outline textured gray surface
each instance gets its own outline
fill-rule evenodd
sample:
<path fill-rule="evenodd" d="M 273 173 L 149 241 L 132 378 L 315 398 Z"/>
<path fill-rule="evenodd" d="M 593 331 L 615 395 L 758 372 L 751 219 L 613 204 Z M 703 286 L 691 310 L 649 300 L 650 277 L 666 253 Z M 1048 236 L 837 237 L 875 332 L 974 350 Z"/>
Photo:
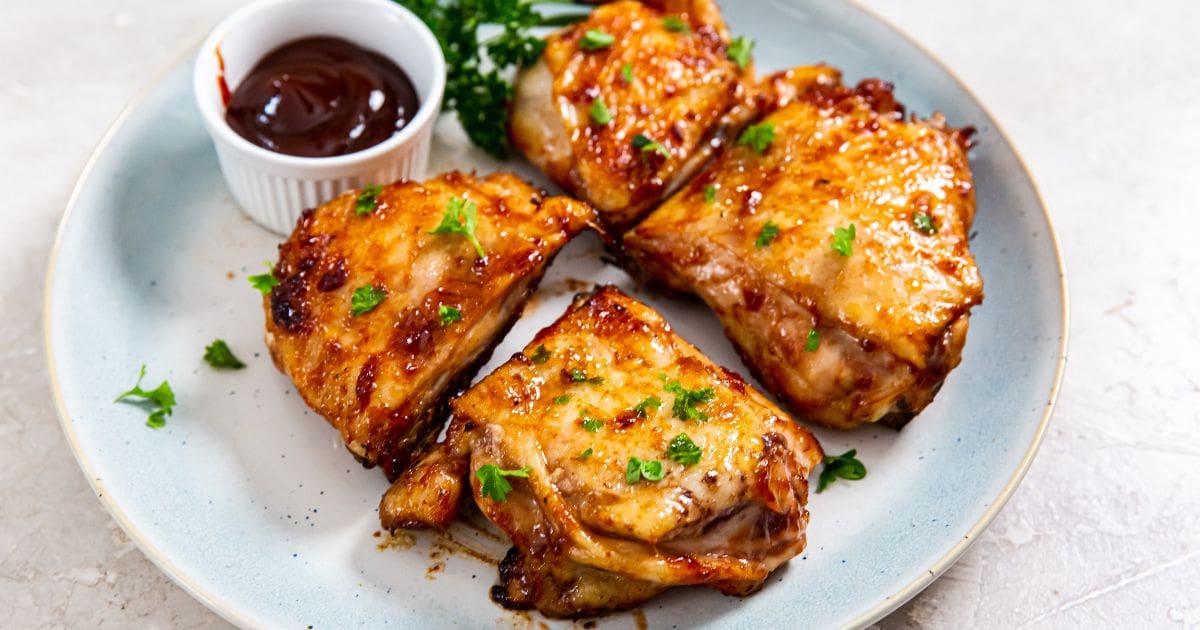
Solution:
<path fill-rule="evenodd" d="M 1200 220 L 1196 207 L 1200 194 L 1200 58 L 1194 36 L 1200 29 L 1200 3 L 1176 0 L 1126 6 L 1082 1 L 955 2 L 950 0 L 871 0 L 865 3 L 920 41 L 965 81 L 1005 127 L 1038 181 L 1063 243 L 1072 285 L 1072 344 L 1067 380 L 1048 437 L 1025 482 L 989 530 L 944 577 L 880 626 L 1200 627 L 1200 326 Z M 40 331 L 42 278 L 52 238 L 74 180 L 108 124 L 137 92 L 201 38 L 239 0 L 213 0 L 193 4 L 124 0 L 95 3 L 72 0 L 4 6 L 0 30 L 0 140 L 7 157 L 0 183 L 14 198 L 0 212 L 0 352 L 0 627 L 107 626 L 178 627 L 224 626 L 223 622 L 170 582 L 136 550 L 94 498 L 61 436 L 47 384 Z"/>

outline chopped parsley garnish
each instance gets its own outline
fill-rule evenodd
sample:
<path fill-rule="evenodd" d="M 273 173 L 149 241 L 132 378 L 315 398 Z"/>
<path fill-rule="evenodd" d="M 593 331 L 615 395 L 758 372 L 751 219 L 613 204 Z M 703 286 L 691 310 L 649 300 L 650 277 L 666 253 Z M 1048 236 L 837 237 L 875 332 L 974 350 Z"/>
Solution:
<path fill-rule="evenodd" d="M 628 463 L 625 478 L 627 484 L 633 484 L 637 483 L 643 479 L 647 481 L 660 481 L 663 477 L 663 466 L 661 462 L 656 460 L 641 460 L 635 457 L 630 457 Z"/>
<path fill-rule="evenodd" d="M 247 366 L 234 355 L 225 340 L 217 339 L 205 348 L 204 359 L 210 366 L 220 369 L 240 369 Z"/>
<path fill-rule="evenodd" d="M 737 36 L 730 44 L 727 50 L 727 58 L 735 62 L 739 69 L 744 69 L 750 62 L 752 50 L 754 46 L 754 41 L 744 36 Z"/>
<path fill-rule="evenodd" d="M 663 389 L 676 395 L 672 405 L 672 412 L 675 417 L 684 421 L 695 420 L 705 421 L 709 418 L 707 414 L 697 409 L 696 405 L 708 403 L 716 397 L 713 388 L 706 388 L 690 390 L 685 387 L 677 380 L 665 384 Z"/>
<path fill-rule="evenodd" d="M 594 432 L 601 428 L 604 424 L 602 421 L 592 416 L 587 411 L 582 411 L 580 416 L 583 428 L 590 432 Z"/>
<path fill-rule="evenodd" d="M 615 39 L 612 35 L 597 29 L 588 29 L 580 40 L 579 45 L 580 48 L 587 51 L 592 51 L 606 48 L 614 43 Z"/>
<path fill-rule="evenodd" d="M 643 154 L 655 152 L 664 157 L 669 158 L 670 154 L 669 150 L 659 142 L 651 140 L 650 138 L 642 134 L 636 134 L 632 141 L 632 145 L 635 149 L 639 149 Z"/>
<path fill-rule="evenodd" d="M 373 310 L 386 298 L 386 293 L 383 289 L 370 285 L 365 285 L 360 287 L 353 293 L 351 303 L 351 315 L 358 316 Z"/>
<path fill-rule="evenodd" d="M 479 467 L 476 471 L 476 477 L 481 481 L 481 494 L 495 501 L 504 501 L 508 493 L 512 491 L 512 486 L 504 477 L 513 477 L 528 478 L 531 469 L 527 467 L 513 470 L 504 470 L 493 464 L 486 464 Z"/>
<path fill-rule="evenodd" d="M 819 348 L 820 342 L 820 333 L 814 328 L 808 332 L 804 348 L 805 352 L 814 352 Z"/>
<path fill-rule="evenodd" d="M 671 15 L 663 18 L 662 22 L 664 27 L 669 31 L 687 34 L 690 34 L 691 30 L 687 23 L 683 21 L 679 16 Z"/>
<path fill-rule="evenodd" d="M 589 377 L 586 372 L 577 368 L 572 368 L 570 371 L 570 377 L 572 382 L 583 382 L 595 385 L 600 385 L 603 381 L 603 377 L 599 376 Z"/>
<path fill-rule="evenodd" d="M 551 399 L 555 405 L 565 405 L 569 403 L 571 398 L 570 394 L 562 394 Z"/>
<path fill-rule="evenodd" d="M 529 65 L 541 57 L 546 41 L 532 33 L 536 27 L 569 25 L 581 18 L 590 7 L 576 6 L 572 12 L 544 15 L 529 1 L 486 2 L 481 0 L 398 0 L 401 4 L 415 13 L 437 37 L 445 57 L 447 71 L 444 110 L 457 112 L 457 117 L 469 139 L 492 156 L 503 160 L 509 152 L 508 117 L 496 113 L 508 111 L 512 99 L 511 68 Z"/>
<path fill-rule="evenodd" d="M 629 63 L 624 63 L 621 69 L 621 72 L 624 82 L 628 84 L 633 82 L 634 78 L 633 66 Z"/>
<path fill-rule="evenodd" d="M 362 189 L 355 203 L 355 213 L 359 216 L 364 216 L 374 211 L 377 205 L 377 200 L 378 196 L 382 191 L 382 186 L 378 185 L 368 185 Z"/>
<path fill-rule="evenodd" d="M 661 399 L 652 395 L 644 399 L 635 406 L 634 410 L 640 418 L 648 418 L 648 409 L 653 409 L 657 410 L 661 407 L 662 403 Z"/>
<path fill-rule="evenodd" d="M 172 415 L 176 400 L 175 395 L 168 382 L 164 380 L 158 387 L 152 390 L 145 390 L 140 387 L 146 372 L 146 365 L 142 364 L 134 387 L 118 396 L 113 402 L 119 402 L 127 398 L 139 398 L 150 406 L 158 407 L 150 412 L 145 425 L 154 429 L 162 428 L 166 423 L 166 416 Z"/>
<path fill-rule="evenodd" d="M 552 357 L 551 353 L 544 345 L 540 344 L 538 345 L 530 357 L 531 361 L 536 364 L 544 364 Z"/>
<path fill-rule="evenodd" d="M 273 265 L 269 262 L 264 263 L 268 268 L 268 273 L 248 276 L 247 279 L 253 288 L 254 288 L 264 295 L 269 294 L 273 288 L 279 284 L 279 281 L 274 274 Z"/>
<path fill-rule="evenodd" d="M 751 125 L 742 132 L 737 142 L 738 146 L 749 146 L 757 153 L 762 154 L 774 140 L 774 125 L 771 121 L 759 124 Z"/>
<path fill-rule="evenodd" d="M 592 120 L 599 125 L 607 125 L 612 121 L 613 116 L 601 97 L 597 96 L 593 101 L 590 107 L 589 113 Z"/>
<path fill-rule="evenodd" d="M 852 244 L 856 236 L 856 230 L 855 226 L 852 222 L 847 228 L 835 228 L 833 236 L 831 240 L 831 248 L 841 256 L 847 257 L 852 254 Z"/>
<path fill-rule="evenodd" d="M 593 453 L 593 448 L 589 447 L 574 458 L 581 461 L 585 460 L 590 457 Z"/>
<path fill-rule="evenodd" d="M 456 322 L 461 321 L 462 317 L 461 311 L 457 308 L 453 306 L 443 304 L 439 306 L 439 316 L 442 326 L 448 326 Z"/>
<path fill-rule="evenodd" d="M 856 449 L 852 449 L 838 456 L 825 456 L 823 460 L 823 468 L 820 474 L 817 492 L 821 492 L 830 484 L 839 478 L 849 480 L 860 480 L 866 476 L 867 470 L 864 464 L 856 458 Z"/>
<path fill-rule="evenodd" d="M 702 449 L 694 443 L 686 433 L 680 433 L 671 440 L 666 455 L 670 459 L 685 466 L 692 465 L 698 463 L 702 455 Z"/>
<path fill-rule="evenodd" d="M 716 187 L 710 184 L 704 186 L 703 191 L 704 199 L 706 203 L 713 203 L 716 198 Z"/>
<path fill-rule="evenodd" d="M 916 229 L 924 234 L 931 235 L 937 233 L 937 227 L 931 215 L 927 213 L 919 213 L 913 216 L 913 222 Z"/>
<path fill-rule="evenodd" d="M 762 249 L 766 247 L 778 237 L 780 233 L 780 226 L 772 221 L 768 220 L 763 226 L 755 241 L 755 245 L 756 249 Z"/>
<path fill-rule="evenodd" d="M 486 258 L 485 252 L 475 234 L 478 222 L 476 204 L 463 198 L 454 197 L 448 203 L 440 224 L 427 234 L 440 235 L 456 234 L 461 235 L 469 241 L 477 253 L 479 258 Z"/>

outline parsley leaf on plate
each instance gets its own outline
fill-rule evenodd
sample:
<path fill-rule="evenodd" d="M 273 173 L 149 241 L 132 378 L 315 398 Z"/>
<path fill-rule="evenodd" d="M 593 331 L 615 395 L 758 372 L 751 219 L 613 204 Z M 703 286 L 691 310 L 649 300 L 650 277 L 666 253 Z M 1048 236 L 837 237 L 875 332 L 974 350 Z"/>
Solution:
<path fill-rule="evenodd" d="M 856 458 L 856 449 L 852 449 L 839 456 L 825 456 L 823 460 L 823 467 L 819 477 L 817 492 L 821 492 L 830 484 L 840 478 L 848 480 L 860 480 L 866 476 L 867 470 L 864 464 Z"/>
<path fill-rule="evenodd" d="M 273 288 L 279 284 L 279 281 L 274 274 L 273 265 L 269 262 L 264 263 L 268 268 L 268 272 L 263 274 L 253 275 L 247 277 L 248 281 L 254 289 L 258 290 L 261 294 L 266 295 L 270 293 Z"/>
<path fill-rule="evenodd" d="M 807 352 L 814 352 L 819 348 L 820 342 L 820 333 L 814 328 L 808 332 L 805 343 L 804 350 Z"/>
<path fill-rule="evenodd" d="M 137 398 L 153 407 L 158 407 L 149 413 L 146 425 L 151 428 L 158 429 L 164 427 L 166 422 L 165 418 L 173 413 L 173 409 L 176 403 L 175 394 L 166 379 L 156 388 L 152 390 L 145 390 L 140 387 L 146 372 L 146 366 L 142 363 L 138 378 L 133 388 L 119 395 L 113 402 L 119 402 L 127 398 Z"/>
<path fill-rule="evenodd" d="M 234 369 L 240 369 L 246 367 L 246 364 L 239 360 L 233 353 L 225 341 L 220 339 L 216 339 L 209 345 L 205 348 L 204 359 L 209 365 L 215 368 Z"/>

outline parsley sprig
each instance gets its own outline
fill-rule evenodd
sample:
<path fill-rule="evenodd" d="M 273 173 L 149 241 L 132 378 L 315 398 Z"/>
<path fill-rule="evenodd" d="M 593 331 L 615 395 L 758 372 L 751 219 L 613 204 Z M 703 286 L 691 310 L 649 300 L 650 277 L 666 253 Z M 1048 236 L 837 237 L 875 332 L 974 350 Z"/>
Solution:
<path fill-rule="evenodd" d="M 486 258 L 486 254 L 475 233 L 478 225 L 478 209 L 476 204 L 464 198 L 454 197 L 448 202 L 440 224 L 434 229 L 426 233 L 434 235 L 448 235 L 455 234 L 462 235 L 474 248 L 480 259 Z"/>
<path fill-rule="evenodd" d="M 527 467 L 511 470 L 500 469 L 496 464 L 485 464 L 476 469 L 476 476 L 481 483 L 481 494 L 495 501 L 504 501 L 513 488 L 511 484 L 505 477 L 513 477 L 528 478 L 531 469 Z"/>
<path fill-rule="evenodd" d="M 459 308 L 449 305 L 443 304 L 439 306 L 439 316 L 442 326 L 445 327 L 462 320 L 462 314 Z"/>
<path fill-rule="evenodd" d="M 352 316 L 358 316 L 371 311 L 384 301 L 387 295 L 384 289 L 371 285 L 365 285 L 360 287 L 352 294 L 351 303 L 351 312 Z"/>
<path fill-rule="evenodd" d="M 695 407 L 699 405 L 708 403 L 715 398 L 714 388 L 687 389 L 676 379 L 665 384 L 663 389 L 676 395 L 672 405 L 673 416 L 683 421 L 697 420 L 704 421 L 708 420 L 708 415 Z"/>
<path fill-rule="evenodd" d="M 685 466 L 692 465 L 698 463 L 702 456 L 702 449 L 692 441 L 692 439 L 685 433 L 680 433 L 672 439 L 666 452 L 666 456 L 672 460 Z"/>
<path fill-rule="evenodd" d="M 823 467 L 819 477 L 817 492 L 821 492 L 830 484 L 838 479 L 859 480 L 866 476 L 867 470 L 864 464 L 856 458 L 856 449 L 852 449 L 839 456 L 824 456 L 823 461 Z"/>
<path fill-rule="evenodd" d="M 247 276 L 247 279 L 251 286 L 262 294 L 265 295 L 269 294 L 273 288 L 279 284 L 279 280 L 274 274 L 274 270 L 273 265 L 269 262 L 264 262 L 268 269 L 267 273 Z"/>
<path fill-rule="evenodd" d="M 635 484 L 642 480 L 651 481 L 653 482 L 662 480 L 664 474 L 662 461 L 653 460 L 644 460 L 634 457 L 630 457 L 628 461 L 625 479 L 627 484 Z"/>
<path fill-rule="evenodd" d="M 226 342 L 221 339 L 217 339 L 205 348 L 204 359 L 208 364 L 214 368 L 221 369 L 240 369 L 246 367 L 246 364 L 237 358 L 233 353 Z"/>
<path fill-rule="evenodd" d="M 835 252 L 844 257 L 849 257 L 852 253 L 853 249 L 852 245 L 856 237 L 856 231 L 855 224 L 851 223 L 845 228 L 839 227 L 835 229 L 831 241 L 831 247 Z"/>
<path fill-rule="evenodd" d="M 437 37 L 446 60 L 447 75 L 444 109 L 455 112 L 469 139 L 489 154 L 500 159 L 506 158 L 510 150 L 507 131 L 507 117 L 502 113 L 509 109 L 513 89 L 508 77 L 510 68 L 531 64 L 540 57 L 546 44 L 543 39 L 532 34 L 533 28 L 565 25 L 580 20 L 586 13 L 576 12 L 547 16 L 537 10 L 534 5 L 551 3 L 534 0 L 396 0 L 419 17 Z M 481 27 L 497 27 L 501 28 L 500 34 L 481 42 L 478 33 Z M 553 4 L 567 4 L 587 9 L 574 3 L 557 0 Z"/>
<path fill-rule="evenodd" d="M 375 210 L 377 206 L 378 196 L 382 191 L 382 186 L 378 185 L 368 185 L 362 189 L 355 203 L 355 212 L 357 216 L 364 216 L 369 214 Z"/>
<path fill-rule="evenodd" d="M 762 249 L 766 247 L 778 237 L 780 233 L 780 226 L 772 221 L 768 220 L 761 229 L 759 234 L 756 239 L 754 244 L 756 249 Z"/>
<path fill-rule="evenodd" d="M 175 395 L 169 383 L 165 380 L 156 388 L 152 390 L 146 390 L 140 387 L 146 372 L 146 365 L 142 364 L 134 387 L 118 396 L 113 402 L 120 402 L 128 398 L 140 398 L 142 403 L 147 403 L 152 407 L 158 407 L 150 412 L 145 425 L 154 429 L 162 428 L 166 423 L 166 417 L 172 415 L 176 400 Z"/>
<path fill-rule="evenodd" d="M 736 145 L 743 146 L 749 146 L 756 152 L 760 154 L 764 153 L 774 139 L 775 133 L 773 122 L 766 122 L 764 123 L 748 126 L 740 135 Z"/>

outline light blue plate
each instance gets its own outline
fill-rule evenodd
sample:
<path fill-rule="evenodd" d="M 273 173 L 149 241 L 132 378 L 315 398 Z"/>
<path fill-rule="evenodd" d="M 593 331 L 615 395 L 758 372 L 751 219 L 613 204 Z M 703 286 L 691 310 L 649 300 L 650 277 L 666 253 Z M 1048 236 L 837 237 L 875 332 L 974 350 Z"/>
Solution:
<path fill-rule="evenodd" d="M 242 216 L 229 198 L 190 93 L 190 63 L 177 66 L 114 126 L 83 174 L 64 218 L 49 273 L 46 302 L 46 341 L 59 412 L 68 441 L 99 497 L 142 550 L 179 584 L 227 619 L 245 626 L 326 627 L 448 627 L 530 624 L 530 617 L 501 610 L 486 597 L 496 568 L 459 550 L 464 546 L 495 559 L 506 548 L 491 532 L 458 525 L 447 535 L 419 535 L 410 548 L 378 550 L 376 505 L 386 485 L 380 473 L 359 468 L 324 421 L 308 411 L 265 353 L 260 299 L 243 278 L 274 258 L 277 239 Z M 742 600 L 701 589 L 679 589 L 649 603 L 643 611 L 651 627 L 824 627 L 867 624 L 904 602 L 946 569 L 993 518 L 1026 471 L 1048 421 L 1064 361 L 1066 310 L 1063 272 L 1055 239 L 1030 177 L 990 117 L 947 71 L 903 36 L 851 4 L 809 1 L 730 3 L 726 14 L 735 31 L 754 35 L 762 70 L 822 60 L 843 68 L 849 81 L 873 75 L 891 79 L 911 112 L 944 111 L 951 123 L 979 129 L 973 157 L 979 207 L 973 248 L 985 278 L 986 302 L 974 312 L 964 358 L 933 405 L 902 432 L 871 428 L 848 434 L 817 431 L 830 453 L 856 446 L 871 472 L 863 482 L 838 484 L 812 499 L 808 552 L 773 575 L 763 592 Z M 575 287 L 572 278 L 630 284 L 622 273 L 599 262 L 597 240 L 585 237 L 572 244 L 553 266 L 535 303 L 494 354 L 506 358 L 563 309 Z M 716 361 L 741 369 L 712 315 L 694 305 L 642 295 Z M 148 385 L 168 377 L 180 400 L 163 431 L 144 427 L 145 413 L 112 399 L 131 385 L 142 362 L 149 365 Z M 453 122 L 440 122 L 433 169 L 499 167 L 465 144 Z M 200 360 L 206 344 L 220 336 L 250 365 L 239 372 L 217 373 Z M 634 617 L 622 613 L 603 620 L 601 626 L 632 625 Z M 507 165 L 541 182 L 523 165 Z"/>

